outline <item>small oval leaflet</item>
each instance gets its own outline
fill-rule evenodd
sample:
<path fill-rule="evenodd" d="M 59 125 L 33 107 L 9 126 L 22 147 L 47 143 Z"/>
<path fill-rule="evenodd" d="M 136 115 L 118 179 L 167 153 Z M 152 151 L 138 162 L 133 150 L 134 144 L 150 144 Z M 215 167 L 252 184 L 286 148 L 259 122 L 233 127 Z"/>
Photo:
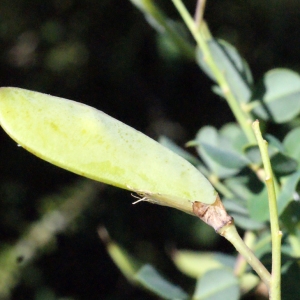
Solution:
<path fill-rule="evenodd" d="M 2 127 L 20 146 L 41 158 L 53 164 L 83 176 L 108 184 L 136 192 L 138 194 L 147 196 L 145 200 L 172 207 L 193 214 L 192 203 L 198 201 L 208 204 L 214 203 L 216 198 L 216 192 L 210 183 L 197 169 L 184 159 L 140 132 L 98 110 L 78 102 L 18 88 L 5 87 L 0 89 L 0 123 Z"/>

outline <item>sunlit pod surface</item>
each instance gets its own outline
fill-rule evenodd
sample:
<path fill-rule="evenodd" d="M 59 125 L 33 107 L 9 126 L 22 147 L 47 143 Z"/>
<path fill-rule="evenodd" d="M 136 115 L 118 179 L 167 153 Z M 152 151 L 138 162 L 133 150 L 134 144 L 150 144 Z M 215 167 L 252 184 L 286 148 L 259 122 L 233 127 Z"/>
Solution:
<path fill-rule="evenodd" d="M 208 204 L 214 203 L 216 194 L 212 186 L 208 181 L 197 169 L 184 159 L 145 135 L 100 111 L 86 105 L 73 101 L 36 92 L 17 88 L 0 88 L 0 123 L 4 130 L 19 144 L 24 148 L 39 157 L 53 164 L 83 176 L 125 189 L 137 192 L 152 202 L 177 208 L 192 214 L 192 201 L 198 201 Z"/>

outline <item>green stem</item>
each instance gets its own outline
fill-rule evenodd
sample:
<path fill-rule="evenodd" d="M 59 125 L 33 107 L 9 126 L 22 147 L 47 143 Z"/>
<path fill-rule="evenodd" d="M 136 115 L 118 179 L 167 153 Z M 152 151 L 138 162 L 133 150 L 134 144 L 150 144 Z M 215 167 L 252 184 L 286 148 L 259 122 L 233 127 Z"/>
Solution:
<path fill-rule="evenodd" d="M 258 259 L 254 254 L 247 246 L 239 235 L 233 222 L 231 222 L 226 225 L 220 229 L 219 228 L 218 233 L 227 239 L 245 259 L 251 266 L 256 272 L 262 280 L 267 286 L 269 288 L 270 286 L 271 276 L 267 269 L 265 267 Z"/>
<path fill-rule="evenodd" d="M 241 276 L 246 272 L 247 266 L 247 262 L 245 258 L 239 253 L 234 269 L 236 276 L 240 277 Z M 256 240 L 256 238 L 255 234 L 251 231 L 246 231 L 245 235 L 244 236 L 244 242 L 248 248 L 252 250 Z"/>
<path fill-rule="evenodd" d="M 259 121 L 255 121 L 253 124 L 253 128 L 260 150 L 265 171 L 266 176 L 265 181 L 268 192 L 269 207 L 270 215 L 271 234 L 272 238 L 272 273 L 270 289 L 270 299 L 275 300 L 281 300 L 281 287 L 280 289 L 281 281 L 281 243 L 282 233 L 279 228 L 277 205 L 276 195 L 272 169 L 268 153 L 268 143 L 262 137 L 259 125 Z"/>
<path fill-rule="evenodd" d="M 218 67 L 214 61 L 209 48 L 207 41 L 204 37 L 201 31 L 189 13 L 184 5 L 181 0 L 172 0 L 179 13 L 192 34 L 198 45 L 201 49 L 206 62 L 209 67 L 214 75 L 216 80 L 222 91 L 235 117 L 246 135 L 249 142 L 254 143 L 256 142 L 255 137 L 251 128 L 252 118 L 249 113 L 243 110 L 235 97 L 232 92 L 224 74 Z"/>

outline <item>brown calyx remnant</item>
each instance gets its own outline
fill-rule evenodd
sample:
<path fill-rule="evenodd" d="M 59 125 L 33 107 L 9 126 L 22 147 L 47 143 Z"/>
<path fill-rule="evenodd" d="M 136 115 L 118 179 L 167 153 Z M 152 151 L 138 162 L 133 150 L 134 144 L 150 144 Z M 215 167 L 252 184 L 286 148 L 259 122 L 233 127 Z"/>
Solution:
<path fill-rule="evenodd" d="M 233 222 L 233 218 L 229 215 L 227 213 L 225 208 L 220 199 L 219 195 L 217 195 L 216 201 L 212 204 L 206 204 L 196 201 L 193 204 L 193 210 L 194 214 L 200 218 L 203 221 L 215 229 L 216 233 L 217 232 L 223 227 L 228 224 Z"/>

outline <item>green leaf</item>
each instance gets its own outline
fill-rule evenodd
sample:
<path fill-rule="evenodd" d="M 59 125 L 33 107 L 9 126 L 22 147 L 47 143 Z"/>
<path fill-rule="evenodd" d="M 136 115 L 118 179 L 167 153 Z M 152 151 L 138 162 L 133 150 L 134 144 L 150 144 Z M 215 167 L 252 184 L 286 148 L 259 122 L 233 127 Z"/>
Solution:
<path fill-rule="evenodd" d="M 266 187 L 264 187 L 262 191 L 258 194 L 254 194 L 253 197 L 250 198 L 248 202 L 248 206 L 250 217 L 254 220 L 261 222 L 266 221 L 269 219 L 269 212 L 268 199 L 268 195 Z"/>
<path fill-rule="evenodd" d="M 272 168 L 274 172 L 280 175 L 286 175 L 292 173 L 296 171 L 298 167 L 298 162 L 294 159 L 286 154 L 286 151 L 284 145 L 275 137 L 267 133 L 266 138 L 269 144 L 268 150 L 271 161 Z"/>
<path fill-rule="evenodd" d="M 243 294 L 245 294 L 249 292 L 255 288 L 260 282 L 260 278 L 252 273 L 244 273 L 240 278 L 240 288 L 243 292 Z"/>
<path fill-rule="evenodd" d="M 248 142 L 248 140 L 246 136 L 240 126 L 235 123 L 227 123 L 220 129 L 219 133 L 221 137 L 226 139 L 229 141 L 228 146 L 231 150 L 241 153 L 239 154 L 243 154 L 243 150 L 245 146 Z"/>
<path fill-rule="evenodd" d="M 295 159 L 300 163 L 300 127 L 299 127 L 292 130 L 288 133 L 284 139 L 283 144 L 285 148 L 288 155 Z"/>
<path fill-rule="evenodd" d="M 250 161 L 254 164 L 258 165 L 258 166 L 262 164 L 262 160 L 260 151 L 258 146 L 256 145 L 247 145 L 244 150 L 245 154 Z"/>
<path fill-rule="evenodd" d="M 232 213 L 229 211 L 231 216 L 233 217 L 235 223 L 238 227 L 243 229 L 246 230 L 260 230 L 265 228 L 267 226 L 263 222 L 257 221 L 251 218 L 248 213 L 246 214 L 239 213 L 233 212 Z"/>
<path fill-rule="evenodd" d="M 270 134 L 266 134 L 265 137 L 269 144 L 269 148 L 274 148 L 283 153 L 285 152 L 284 146 L 283 145 L 277 138 Z M 273 154 L 272 149 L 270 153 L 269 151 L 269 155 L 272 156 Z"/>
<path fill-rule="evenodd" d="M 275 154 L 271 159 L 271 165 L 274 172 L 280 175 L 285 175 L 290 174 L 296 171 L 298 167 L 298 162 L 294 159 L 283 154 L 279 152 L 280 153 Z"/>
<path fill-rule="evenodd" d="M 259 189 L 263 187 L 263 184 L 258 181 L 256 177 L 248 175 L 247 177 L 246 175 L 242 176 L 242 175 L 230 178 L 228 178 L 224 180 L 224 184 L 233 192 L 236 197 L 234 198 L 237 198 L 245 203 L 247 202 L 249 198 L 253 196 L 253 191 L 249 188 L 252 186 Z"/>
<path fill-rule="evenodd" d="M 268 229 L 266 230 L 265 230 L 259 235 L 253 248 L 253 250 L 255 254 L 261 261 L 263 264 L 263 261 L 266 262 L 266 265 L 270 265 L 269 257 L 271 256 L 272 248 L 272 238 L 269 229 Z"/>
<path fill-rule="evenodd" d="M 269 144 L 268 145 L 268 149 L 269 157 L 273 156 L 279 152 L 285 152 L 284 147 L 280 141 L 276 138 L 273 136 L 269 134 L 268 133 L 265 137 Z M 258 146 L 256 145 L 247 145 L 243 150 L 246 155 L 250 161 L 258 165 L 262 164 L 261 154 Z"/>
<path fill-rule="evenodd" d="M 221 253 L 205 252 L 185 250 L 174 250 L 172 254 L 172 258 L 174 263 L 179 270 L 184 274 L 193 278 L 198 278 L 202 276 L 207 272 L 214 269 L 219 269 L 223 267 L 233 268 L 235 263 L 235 257 Z"/>
<path fill-rule="evenodd" d="M 137 271 L 141 268 L 142 264 L 142 263 L 132 256 L 122 247 L 117 243 L 111 239 L 108 233 L 104 227 L 101 227 L 98 232 L 100 238 L 103 242 L 109 255 L 115 264 L 119 269 L 124 276 L 132 283 L 134 283 L 135 279 L 135 275 Z"/>
<path fill-rule="evenodd" d="M 296 171 L 298 167 L 298 163 L 294 158 L 290 157 L 285 153 L 286 151 L 284 145 L 278 140 L 274 137 L 268 134 L 266 137 L 269 143 L 268 151 L 271 162 L 272 168 L 275 173 L 279 175 L 286 175 L 292 173 Z M 247 146 L 245 149 L 245 153 L 249 160 L 253 163 L 260 165 L 262 163 L 259 149 L 257 145 Z"/>
<path fill-rule="evenodd" d="M 288 156 L 285 149 L 284 145 L 275 137 L 269 134 L 266 135 L 266 140 L 268 141 L 269 145 L 268 150 L 271 161 L 272 168 L 274 172 L 280 175 L 286 175 L 296 171 L 298 166 L 298 162 L 294 159 L 293 158 Z"/>
<path fill-rule="evenodd" d="M 142 285 L 146 288 L 164 299 L 168 299 L 173 300 L 177 299 L 180 300 L 187 299 L 188 295 L 179 287 L 171 283 L 160 275 L 152 266 L 147 264 L 143 266 L 135 276 L 136 281 Z"/>
<path fill-rule="evenodd" d="M 295 201 L 289 202 L 288 206 L 286 207 L 280 217 L 280 218 L 283 223 L 285 228 L 287 228 L 287 229 L 290 234 L 292 233 L 296 236 L 298 237 L 298 242 L 300 239 L 300 234 L 299 230 L 300 220 L 300 210 L 299 195 L 297 192 L 297 201 Z M 299 251 L 297 255 L 298 257 Z M 295 253 L 292 254 L 295 255 Z M 293 251 L 294 253 L 294 248 Z"/>
<path fill-rule="evenodd" d="M 280 215 L 291 201 L 292 201 L 294 197 L 296 192 L 296 188 L 300 179 L 300 171 L 298 171 L 291 175 L 286 177 L 284 183 L 277 200 L 278 204 L 278 214 Z"/>
<path fill-rule="evenodd" d="M 239 153 L 223 150 L 218 147 L 215 147 L 205 143 L 201 144 L 203 150 L 205 151 L 208 156 L 209 156 L 216 162 L 222 166 L 231 169 L 240 169 L 248 165 L 249 161 L 243 156 L 238 154 Z"/>
<path fill-rule="evenodd" d="M 252 85 L 252 76 L 249 68 L 247 64 L 234 47 L 228 43 L 222 40 L 216 40 L 212 39 L 207 42 L 214 61 L 218 67 L 225 76 L 231 90 L 232 90 L 239 102 L 248 102 L 251 96 L 251 92 L 250 85 Z M 215 81 L 214 75 L 210 69 L 207 64 L 204 55 L 198 47 L 196 55 L 197 61 L 202 70 L 213 80 Z M 220 90 L 218 90 L 218 94 L 220 94 Z"/>
<path fill-rule="evenodd" d="M 241 214 L 245 214 L 247 213 L 247 209 L 244 204 L 244 201 L 240 201 L 239 199 L 235 199 L 233 198 L 229 199 L 225 198 L 223 201 L 223 203 L 227 211 L 233 212 Z"/>
<path fill-rule="evenodd" d="M 283 267 L 282 278 L 282 300 L 286 300 L 297 299 L 299 296 L 300 292 L 300 288 L 299 281 L 300 275 L 299 262 L 298 262 L 294 260 L 289 263 L 288 262 L 286 268 L 285 266 Z"/>
<path fill-rule="evenodd" d="M 167 50 L 169 59 L 171 56 L 176 57 L 180 54 L 184 55 L 187 59 L 192 60 L 194 59 L 195 55 L 194 45 L 190 41 L 188 32 L 186 28 L 183 24 L 174 21 L 168 18 L 162 10 L 158 6 L 155 1 L 149 0 L 130 0 L 144 15 L 149 24 L 157 31 L 159 35 L 158 40 L 158 46 L 161 48 L 158 50 Z M 163 55 L 166 57 L 166 53 L 160 53 Z"/>
<path fill-rule="evenodd" d="M 180 58 L 186 58 L 190 60 L 194 60 L 195 56 L 194 51 L 195 53 L 194 47 L 191 43 L 189 37 L 189 33 L 183 23 L 166 18 L 164 23 L 160 22 L 163 28 L 159 28 L 158 33 L 156 37 L 156 42 L 158 53 L 163 59 L 171 61 Z"/>
<path fill-rule="evenodd" d="M 234 219 L 237 226 L 246 230 L 258 230 L 264 228 L 265 224 L 259 220 L 253 219 L 249 211 L 249 201 L 257 196 L 257 195 L 264 185 L 260 182 L 254 174 L 249 172 L 247 175 L 242 175 L 230 178 L 225 179 L 224 183 L 228 189 L 232 192 L 234 196 L 229 199 L 224 199 L 223 203 L 226 209 Z"/>
<path fill-rule="evenodd" d="M 270 120 L 279 123 L 288 122 L 299 114 L 300 110 L 300 103 L 299 99 L 300 95 L 300 77 L 297 73 L 287 69 L 273 69 L 265 74 L 262 81 L 255 90 L 252 98 L 256 100 L 253 104 L 253 112 L 260 118 L 264 120 Z"/>
<path fill-rule="evenodd" d="M 199 201 L 209 204 L 214 203 L 216 196 L 213 188 L 207 179 L 192 165 L 181 157 L 140 132 L 109 116 L 104 113 L 86 105 L 69 100 L 31 91 L 15 88 L 0 88 L 0 123 L 3 129 L 20 145 L 37 156 L 51 163 L 83 176 L 139 193 L 147 201 L 176 208 L 192 214 L 192 201 Z"/>
<path fill-rule="evenodd" d="M 202 159 L 211 171 L 219 177 L 221 178 L 225 178 L 233 175 L 237 173 L 238 171 L 239 170 L 229 169 L 224 167 L 217 163 L 204 151 L 203 152 L 201 146 L 202 141 L 213 145 L 218 145 L 218 135 L 217 131 L 214 127 L 208 126 L 206 126 L 201 128 L 197 134 L 196 139 L 198 146 L 196 147 L 197 151 Z"/>
<path fill-rule="evenodd" d="M 215 173 L 218 177 L 223 178 L 236 174 L 242 168 L 250 162 L 240 153 L 242 146 L 243 141 L 243 136 L 240 132 L 240 129 L 235 125 L 225 126 L 218 132 L 214 127 L 208 126 L 201 128 L 197 134 L 195 143 L 198 145 L 197 150 L 200 156 L 214 174 Z"/>
<path fill-rule="evenodd" d="M 218 269 L 216 270 L 212 270 L 206 273 L 197 283 L 195 292 L 193 296 L 193 300 L 222 300 L 227 299 L 234 300 L 238 300 L 240 296 L 239 284 L 238 279 L 234 276 L 233 272 L 227 269 Z"/>
<path fill-rule="evenodd" d="M 225 199 L 224 198 L 223 203 L 227 211 L 234 219 L 235 224 L 239 227 L 246 230 L 257 230 L 261 229 L 265 227 L 265 224 L 263 223 L 250 218 L 248 211 L 248 210 L 240 201 L 233 199 Z"/>

